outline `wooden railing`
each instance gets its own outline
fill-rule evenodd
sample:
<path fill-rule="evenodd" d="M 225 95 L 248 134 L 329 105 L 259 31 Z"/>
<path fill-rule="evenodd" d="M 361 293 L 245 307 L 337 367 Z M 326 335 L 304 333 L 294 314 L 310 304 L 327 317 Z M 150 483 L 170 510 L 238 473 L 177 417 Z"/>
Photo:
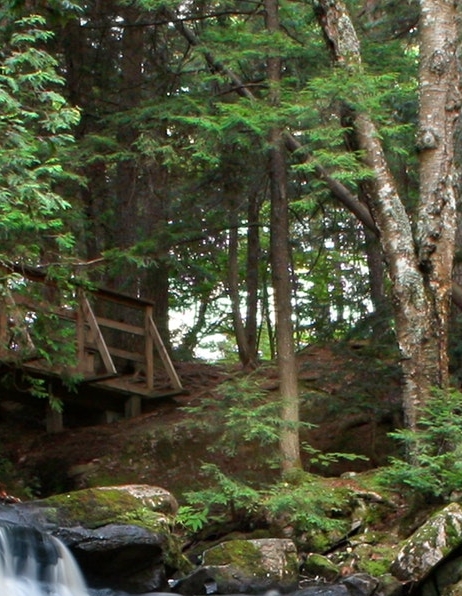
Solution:
<path fill-rule="evenodd" d="M 43 288 L 39 299 L 31 297 L 32 293 L 15 291 L 14 285 L 4 286 L 0 311 L 0 359 L 4 361 L 20 360 L 30 367 L 46 372 L 63 373 L 61 362 L 45 362 L 36 351 L 33 336 L 34 321 L 37 313 L 48 314 L 68 325 L 75 326 L 75 347 L 76 361 L 71 372 L 78 374 L 85 382 L 126 376 L 128 369 L 142 381 L 143 388 L 133 388 L 133 392 L 149 396 L 155 386 L 156 366 L 160 365 L 166 373 L 173 389 L 181 390 L 182 386 L 153 318 L 153 302 L 105 289 L 85 290 L 76 286 L 72 298 L 73 307 L 60 304 L 63 299 L 56 284 L 49 280 L 43 272 L 32 269 L 12 267 L 11 271 L 23 278 L 26 290 L 29 284 L 41 284 Z"/>
<path fill-rule="evenodd" d="M 182 386 L 153 318 L 153 302 L 128 296 L 107 290 L 100 289 L 92 292 L 91 296 L 100 307 L 103 302 L 111 303 L 130 311 L 137 310 L 143 320 L 138 325 L 103 316 L 96 315 L 86 294 L 80 289 L 79 294 L 79 307 L 77 313 L 77 334 L 78 360 L 81 371 L 85 373 L 94 372 L 93 354 L 98 353 L 105 368 L 107 374 L 119 375 L 124 373 L 124 369 L 117 368 L 112 357 L 118 358 L 121 363 L 131 362 L 135 363 L 135 373 L 142 373 L 146 381 L 146 386 L 149 391 L 154 386 L 155 356 L 157 354 L 170 380 L 172 387 L 180 390 Z M 123 336 L 140 338 L 142 345 L 137 349 L 130 349 L 110 345 L 102 329 L 107 329 L 115 331 Z"/>

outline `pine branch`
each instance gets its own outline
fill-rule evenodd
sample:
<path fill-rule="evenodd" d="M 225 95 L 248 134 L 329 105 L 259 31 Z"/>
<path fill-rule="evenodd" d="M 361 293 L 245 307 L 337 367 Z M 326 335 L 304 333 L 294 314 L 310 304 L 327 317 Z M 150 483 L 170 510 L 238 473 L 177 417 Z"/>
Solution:
<path fill-rule="evenodd" d="M 318 179 L 323 181 L 336 199 L 342 203 L 348 210 L 356 216 L 361 223 L 378 237 L 380 237 L 380 233 L 368 206 L 363 203 L 340 182 L 331 177 L 323 166 L 315 165 L 314 173 Z M 227 76 L 233 84 L 238 95 L 253 101 L 258 101 L 250 90 L 248 84 L 241 80 L 239 76 L 216 59 L 211 52 L 207 51 L 203 54 L 209 66 L 213 71 Z M 193 47 L 201 46 L 201 41 L 196 35 L 184 22 L 180 22 L 171 9 L 165 9 L 170 21 L 174 23 L 177 29 Z M 285 139 L 287 148 L 292 152 L 303 152 L 305 162 L 309 161 L 311 156 L 302 145 L 290 132 L 286 130 Z M 462 286 L 453 280 L 452 289 L 452 299 L 455 305 L 462 310 Z"/>
<path fill-rule="evenodd" d="M 242 10 L 226 10 L 199 15 L 177 16 L 172 11 L 172 17 L 160 18 L 147 21 L 127 22 L 122 22 L 116 21 L 99 25 L 90 24 L 89 22 L 81 26 L 84 29 L 93 30 L 106 29 L 114 27 L 118 29 L 151 27 L 188 22 L 188 23 L 202 21 L 210 19 L 215 19 L 227 16 L 254 16 L 262 4 L 258 3 L 256 9 L 250 11 Z M 170 9 L 163 9 L 167 12 L 171 12 Z"/>

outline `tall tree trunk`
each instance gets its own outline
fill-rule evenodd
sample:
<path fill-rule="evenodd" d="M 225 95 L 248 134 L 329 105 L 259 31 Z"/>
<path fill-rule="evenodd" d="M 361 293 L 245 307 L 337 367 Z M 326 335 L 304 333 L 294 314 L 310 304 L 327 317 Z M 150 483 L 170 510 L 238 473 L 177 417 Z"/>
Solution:
<path fill-rule="evenodd" d="M 435 369 L 434 375 L 442 386 L 448 383 L 447 328 L 450 305 L 452 267 L 454 256 L 456 224 L 456 204 L 454 144 L 454 133 L 461 102 L 459 72 L 456 3 L 445 0 L 421 0 L 420 33 L 420 68 L 419 72 L 420 98 L 419 130 L 417 139 L 420 161 L 420 199 L 418 212 L 416 237 L 418 250 L 419 267 L 423 274 L 432 316 L 432 336 L 436 344 L 435 351 L 436 361 L 431 361 Z"/>
<path fill-rule="evenodd" d="M 244 368 L 252 367 L 256 364 L 252 360 L 243 319 L 241 313 L 241 302 L 239 277 L 239 236 L 238 229 L 239 221 L 238 208 L 234 188 L 226 189 L 227 199 L 227 203 L 229 207 L 229 220 L 230 224 L 228 244 L 228 289 L 232 313 L 234 330 L 240 362 Z"/>
<path fill-rule="evenodd" d="M 169 197 L 169 174 L 166 167 L 154 161 L 142 164 L 144 180 L 138 196 L 138 219 L 137 240 L 145 239 L 154 242 L 156 247 L 154 262 L 143 268 L 137 272 L 140 295 L 153 301 L 154 305 L 153 313 L 155 321 L 164 344 L 171 353 L 171 340 L 169 328 L 170 322 L 170 281 L 171 271 L 169 254 L 170 240 L 167 231 L 170 210 Z M 162 129 L 156 131 L 158 137 L 168 138 L 166 132 Z"/>
<path fill-rule="evenodd" d="M 120 12 L 124 19 L 122 32 L 120 65 L 121 73 L 121 87 L 119 97 L 119 108 L 122 113 L 128 113 L 140 105 L 143 76 L 143 29 L 134 26 L 139 15 L 136 8 L 126 7 Z M 116 188 L 116 207 L 114 211 L 114 245 L 126 248 L 132 246 L 136 240 L 136 231 L 138 223 L 138 204 L 140 192 L 142 192 L 139 168 L 134 158 L 120 159 L 117 165 Z M 138 132 L 132 124 L 130 118 L 126 118 L 124 123 L 118 127 L 118 141 L 127 153 L 131 151 L 138 136 Z M 127 266 L 119 273 L 115 275 L 114 282 L 121 291 L 133 293 L 137 284 L 133 266 Z"/>
<path fill-rule="evenodd" d="M 455 223 L 455 202 L 453 173 L 453 129 L 459 108 L 458 79 L 456 48 L 456 11 L 454 3 L 443 0 L 421 0 L 420 134 L 419 139 L 421 180 L 419 205 L 417 213 L 417 232 L 414 238 L 410 219 L 399 196 L 396 185 L 387 163 L 378 132 L 370 116 L 365 113 L 356 113 L 353 120 L 360 147 L 364 153 L 366 162 L 375 174 L 369 205 L 379 232 L 382 247 L 391 277 L 394 300 L 397 337 L 402 356 L 402 365 L 404 376 L 403 403 L 407 427 L 415 430 L 419 419 L 419 409 L 430 399 L 432 386 L 445 386 L 447 379 L 447 326 L 450 295 Z M 359 43 L 347 10 L 342 1 L 316 0 L 316 7 L 319 20 L 336 61 L 361 74 L 361 57 Z"/>
<path fill-rule="evenodd" d="M 283 473 L 301 467 L 299 440 L 299 411 L 298 374 L 295 354 L 292 318 L 290 263 L 288 202 L 286 174 L 285 144 L 282 132 L 279 128 L 273 127 L 269 134 L 270 150 L 271 211 L 271 259 L 276 318 L 276 337 L 278 366 L 282 407 L 281 413 L 282 423 L 280 445 Z M 279 104 L 279 88 L 281 76 L 281 60 L 279 56 L 267 56 L 267 69 L 270 88 L 270 100 L 273 106 Z M 277 33 L 279 29 L 278 0 L 265 0 L 266 24 L 269 33 Z"/>
<path fill-rule="evenodd" d="M 262 285 L 262 323 L 260 335 L 265 328 L 268 338 L 269 357 L 271 360 L 275 360 L 277 351 L 276 348 L 276 344 L 275 335 L 272 317 L 272 307 L 270 306 L 271 300 L 269 294 L 269 286 L 270 282 L 267 280 L 267 276 L 265 274 Z"/>
<path fill-rule="evenodd" d="M 379 241 L 373 232 L 364 227 L 366 260 L 368 267 L 368 271 L 371 302 L 374 310 L 373 333 L 373 339 L 380 343 L 384 334 L 389 333 L 391 328 L 390 321 L 392 310 L 390 305 L 389 298 L 385 290 L 385 266 L 382 252 Z"/>
<path fill-rule="evenodd" d="M 58 30 L 60 37 L 58 43 L 62 46 L 65 64 L 66 90 L 70 101 L 81 108 L 81 118 L 75 134 L 76 138 L 80 141 L 87 134 L 93 132 L 92 128 L 95 126 L 93 114 L 98 111 L 93 104 L 95 95 L 93 88 L 95 72 L 88 69 L 88 65 L 93 59 L 91 50 L 92 44 L 85 33 L 79 19 L 70 19 L 63 28 Z M 108 210 L 107 200 L 108 192 L 106 165 L 99 160 L 82 167 L 80 171 L 87 180 L 87 184 L 79 190 L 83 206 L 85 232 L 84 237 L 85 247 L 81 247 L 81 253 L 91 260 L 100 257 L 106 246 L 106 234 L 105 225 L 101 222 Z M 86 14 L 89 21 L 96 19 L 94 9 Z M 109 29 L 104 15 L 99 15 L 99 20 Z M 100 281 L 91 271 L 93 281 Z"/>
<path fill-rule="evenodd" d="M 166 169 L 155 161 L 146 159 L 137 153 L 136 143 L 139 138 L 139 130 L 128 116 L 124 118 L 125 122 L 118 127 L 118 139 L 122 147 L 127 153 L 127 157 L 117 162 L 116 189 L 117 204 L 114 212 L 113 237 L 113 246 L 127 249 L 146 239 L 158 240 L 164 232 L 168 218 L 167 211 L 166 191 L 168 180 Z M 159 74 L 148 60 L 146 46 L 146 28 L 137 25 L 142 13 L 137 7 L 128 6 L 120 10 L 124 19 L 121 46 L 120 64 L 121 86 L 119 97 L 121 112 L 128 114 L 143 104 L 143 87 L 146 83 L 146 70 L 153 77 Z M 125 263 L 115 274 L 111 282 L 117 289 L 133 295 L 140 295 L 154 302 L 154 316 L 160 334 L 166 347 L 170 350 L 169 319 L 169 289 L 168 244 L 158 241 L 155 262 L 143 268 L 133 267 L 133 263 Z M 168 81 L 164 80 L 151 93 L 165 93 Z M 156 131 L 158 137 L 166 136 L 166 131 L 161 129 Z"/>
<path fill-rule="evenodd" d="M 258 346 L 257 323 L 260 258 L 260 238 L 259 231 L 260 209 L 260 202 L 258 192 L 252 192 L 249 197 L 247 217 L 248 221 L 247 242 L 247 259 L 246 268 L 247 290 L 247 305 L 245 327 L 248 349 L 254 364 L 256 365 L 258 360 Z"/>

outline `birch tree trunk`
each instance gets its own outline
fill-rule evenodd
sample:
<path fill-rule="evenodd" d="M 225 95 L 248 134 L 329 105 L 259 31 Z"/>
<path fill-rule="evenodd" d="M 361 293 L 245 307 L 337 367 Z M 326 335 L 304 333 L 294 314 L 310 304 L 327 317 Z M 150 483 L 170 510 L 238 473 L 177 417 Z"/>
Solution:
<path fill-rule="evenodd" d="M 388 166 L 376 127 L 368 114 L 358 113 L 355 118 L 356 133 L 367 163 L 376 174 L 367 206 L 361 202 L 340 182 L 319 165 L 314 174 L 323 181 L 337 199 L 379 237 L 393 286 L 396 328 L 405 380 L 403 403 L 408 428 L 415 428 L 418 420 L 418 409 L 429 399 L 432 386 L 444 386 L 447 381 L 447 302 L 451 293 L 451 276 L 455 221 L 453 166 L 453 128 L 460 109 L 456 46 L 456 17 L 457 3 L 453 0 L 420 0 L 421 15 L 420 24 L 422 66 L 420 71 L 421 87 L 420 133 L 418 143 L 421 154 L 421 170 L 428 168 L 422 175 L 420 203 L 412 222 L 406 211 Z M 351 70 L 361 72 L 360 46 L 352 22 L 342 0 L 312 0 L 335 61 Z M 228 76 L 234 83 L 239 94 L 250 99 L 254 98 L 253 94 L 237 76 L 206 52 L 204 56 L 212 69 Z M 299 151 L 303 148 L 297 138 L 286 131 L 284 139 L 289 150 Z M 452 283 L 452 299 L 462 309 L 462 287 Z M 200 42 L 189 29 L 181 25 L 181 33 L 195 46 Z M 432 117 L 429 109 L 431 103 L 439 108 Z M 269 16 L 271 1 L 267 0 L 264 5 Z"/>
<path fill-rule="evenodd" d="M 446 385 L 448 372 L 447 351 L 447 325 L 450 309 L 450 292 L 456 228 L 456 177 L 454 147 L 455 130 L 460 110 L 460 66 L 457 59 L 457 26 L 456 3 L 443 0 L 421 0 L 420 35 L 420 110 L 417 142 L 420 158 L 420 199 L 417 216 L 417 228 L 416 235 L 419 263 L 428 290 L 430 306 L 433 310 L 430 317 L 436 349 L 434 358 L 427 363 L 435 367 L 435 373 L 440 385 Z"/>
<path fill-rule="evenodd" d="M 387 162 L 376 127 L 369 114 L 357 112 L 352 117 L 359 145 L 365 156 L 365 161 L 375 174 L 368 203 L 376 225 L 392 282 L 395 312 L 396 331 L 401 354 L 404 377 L 403 404 L 407 427 L 415 430 L 419 419 L 419 409 L 430 399 L 432 386 L 444 387 L 448 382 L 447 349 L 447 331 L 454 247 L 455 219 L 454 148 L 453 136 L 455 124 L 460 108 L 456 44 L 456 3 L 451 0 L 421 0 L 420 39 L 420 124 L 417 142 L 420 153 L 420 197 L 413 223 L 406 212 Z M 343 1 L 315 0 L 317 16 L 336 62 L 360 74 L 362 68 L 359 42 L 349 15 Z"/>

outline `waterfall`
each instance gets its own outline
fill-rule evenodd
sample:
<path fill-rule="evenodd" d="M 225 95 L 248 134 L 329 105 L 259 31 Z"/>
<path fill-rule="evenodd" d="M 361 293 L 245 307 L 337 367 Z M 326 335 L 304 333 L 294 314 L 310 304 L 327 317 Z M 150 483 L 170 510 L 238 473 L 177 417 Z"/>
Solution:
<path fill-rule="evenodd" d="M 77 565 L 69 551 L 58 539 L 29 527 L 8 524 L 0 527 L 0 596 L 89 596 L 83 577 Z"/>

